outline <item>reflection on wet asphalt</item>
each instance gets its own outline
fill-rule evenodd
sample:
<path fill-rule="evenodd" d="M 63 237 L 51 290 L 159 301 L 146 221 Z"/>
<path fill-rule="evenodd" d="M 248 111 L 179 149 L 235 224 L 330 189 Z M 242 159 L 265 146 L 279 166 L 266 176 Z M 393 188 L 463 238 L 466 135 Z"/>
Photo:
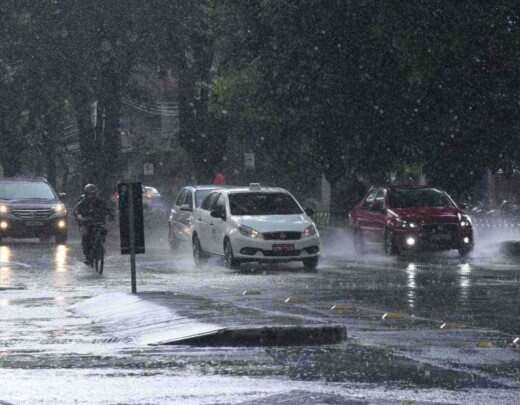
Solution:
<path fill-rule="evenodd" d="M 520 306 L 519 269 L 513 262 L 508 269 L 476 264 L 472 262 L 461 263 L 456 259 L 446 258 L 440 261 L 425 262 L 423 258 L 408 258 L 408 260 L 401 259 L 386 263 L 362 263 L 364 268 L 360 269 L 357 262 L 334 261 L 334 266 L 344 266 L 349 276 L 349 295 L 351 299 L 367 305 L 372 305 L 404 312 L 419 317 L 428 317 L 436 320 L 463 322 L 470 326 L 479 326 L 496 329 L 511 334 L 520 334 Z"/>
<path fill-rule="evenodd" d="M 10 242 L 0 247 L 0 379 L 20 377 L 7 389 L 0 390 L 0 400 L 29 403 L 36 400 L 15 382 L 30 376 L 41 383 L 52 379 L 54 369 L 65 381 L 73 375 L 58 370 L 76 370 L 73 377 L 86 385 L 109 378 L 121 385 L 133 385 L 126 396 L 117 388 L 110 402 L 169 403 L 180 395 L 145 378 L 152 376 L 168 387 L 173 381 L 200 379 L 213 388 L 219 378 L 235 387 L 209 392 L 204 388 L 184 392 L 183 403 L 259 403 L 269 397 L 300 403 L 308 401 L 288 392 L 305 392 L 342 403 L 339 399 L 368 398 L 375 403 L 390 403 L 409 399 L 461 403 L 489 403 L 490 395 L 509 404 L 519 394 L 520 356 L 510 344 L 513 337 L 520 335 L 520 265 L 512 258 L 482 255 L 463 262 L 454 255 L 446 254 L 388 258 L 374 252 L 361 258 L 339 249 L 328 249 L 317 273 L 306 273 L 298 264 L 276 265 L 247 265 L 236 271 L 227 270 L 215 259 L 204 269 L 195 269 L 188 250 L 173 254 L 166 247 L 165 240 L 150 238 L 147 255 L 138 257 L 138 291 L 172 291 L 206 298 L 208 305 L 223 301 L 244 309 L 253 308 L 275 315 L 291 314 L 310 320 L 322 320 L 347 324 L 349 339 L 345 344 L 319 347 L 277 348 L 205 348 L 137 346 L 128 340 L 105 340 L 99 326 L 69 310 L 70 306 L 90 297 L 116 291 L 129 292 L 128 257 L 120 257 L 115 240 L 109 244 L 105 272 L 102 277 L 81 263 L 79 242 L 75 239 L 67 247 L 29 242 Z M 66 388 L 51 384 L 54 395 L 43 399 L 44 403 L 67 403 L 73 397 L 82 402 L 104 403 L 108 400 L 100 390 L 90 397 L 82 391 L 60 392 Z M 480 388 L 473 396 L 457 395 L 452 388 Z M 413 395 L 406 387 L 417 387 Z M 341 310 L 330 310 L 336 303 Z"/>

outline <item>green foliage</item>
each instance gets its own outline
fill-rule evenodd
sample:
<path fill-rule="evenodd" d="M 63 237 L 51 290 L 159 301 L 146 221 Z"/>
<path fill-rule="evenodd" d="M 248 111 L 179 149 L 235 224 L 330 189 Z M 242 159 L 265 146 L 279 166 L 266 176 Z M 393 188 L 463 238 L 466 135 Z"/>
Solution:
<path fill-rule="evenodd" d="M 452 191 L 469 190 L 487 168 L 511 171 L 519 164 L 520 105 L 518 101 L 520 46 L 519 12 L 513 0 L 501 0 L 496 2 L 423 0 L 413 2 L 365 0 L 162 0 L 117 2 L 102 0 L 5 1 L 0 16 L 0 122 L 0 157 L 11 174 L 21 170 L 17 152 L 38 144 L 50 162 L 59 148 L 60 123 L 69 104 L 78 123 L 84 179 L 112 183 L 119 170 L 119 124 L 122 96 L 132 92 L 129 78 L 136 67 L 172 71 L 177 79 L 180 129 L 179 142 L 192 160 L 198 181 L 208 181 L 231 148 L 239 161 L 244 150 L 257 152 L 258 174 L 279 183 L 276 171 L 304 189 L 308 179 L 324 173 L 332 185 L 362 177 L 370 182 L 384 182 L 388 173 L 406 165 L 419 165 L 433 182 Z M 97 102 L 98 122 L 91 125 L 91 102 Z"/>
<path fill-rule="evenodd" d="M 432 182 L 456 192 L 470 189 L 480 178 L 486 168 L 514 168 L 518 163 L 519 104 L 517 100 L 519 47 L 519 13 L 513 1 L 488 2 L 390 1 L 265 0 L 230 3 L 239 16 L 229 17 L 224 42 L 227 55 L 221 81 L 228 84 L 226 100 L 237 99 L 239 125 L 268 134 L 271 152 L 285 158 L 297 151 L 307 154 L 316 172 L 324 172 L 331 183 L 353 176 L 361 176 L 371 181 L 385 181 L 387 173 L 405 164 L 420 164 Z M 303 152 L 298 146 L 303 144 L 308 146 Z M 222 100 L 221 105 L 231 108 Z"/>

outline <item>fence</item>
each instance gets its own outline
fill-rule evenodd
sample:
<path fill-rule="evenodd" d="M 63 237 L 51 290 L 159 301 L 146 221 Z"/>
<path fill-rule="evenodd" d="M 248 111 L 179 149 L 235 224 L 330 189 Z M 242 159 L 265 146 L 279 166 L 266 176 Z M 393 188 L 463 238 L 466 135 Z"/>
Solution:
<path fill-rule="evenodd" d="M 319 228 L 334 227 L 344 227 L 348 226 L 348 218 L 346 213 L 344 212 L 317 211 L 313 214 L 312 218 L 315 223 Z"/>

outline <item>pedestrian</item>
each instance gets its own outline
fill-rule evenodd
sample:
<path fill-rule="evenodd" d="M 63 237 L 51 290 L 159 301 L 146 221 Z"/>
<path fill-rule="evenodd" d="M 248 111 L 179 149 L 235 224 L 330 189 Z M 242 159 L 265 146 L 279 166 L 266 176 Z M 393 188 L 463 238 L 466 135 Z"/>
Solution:
<path fill-rule="evenodd" d="M 222 185 L 226 184 L 226 180 L 224 174 L 220 171 L 218 171 L 215 176 L 213 182 L 214 185 Z"/>

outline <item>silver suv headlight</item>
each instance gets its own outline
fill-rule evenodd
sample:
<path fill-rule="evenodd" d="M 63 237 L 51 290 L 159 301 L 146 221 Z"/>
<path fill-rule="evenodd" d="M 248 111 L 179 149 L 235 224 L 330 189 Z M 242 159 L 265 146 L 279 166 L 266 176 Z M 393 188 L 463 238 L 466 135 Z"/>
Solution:
<path fill-rule="evenodd" d="M 9 209 L 8 209 L 7 205 L 2 205 L 4 204 L 0 205 L 0 214 L 4 214 L 8 213 Z"/>
<path fill-rule="evenodd" d="M 263 235 L 259 232 L 253 228 L 249 227 L 245 225 L 239 225 L 238 229 L 241 234 L 247 237 L 254 239 L 263 239 Z"/>
<path fill-rule="evenodd" d="M 58 203 L 53 207 L 56 214 L 66 214 L 66 208 L 64 204 L 62 203 Z"/>

